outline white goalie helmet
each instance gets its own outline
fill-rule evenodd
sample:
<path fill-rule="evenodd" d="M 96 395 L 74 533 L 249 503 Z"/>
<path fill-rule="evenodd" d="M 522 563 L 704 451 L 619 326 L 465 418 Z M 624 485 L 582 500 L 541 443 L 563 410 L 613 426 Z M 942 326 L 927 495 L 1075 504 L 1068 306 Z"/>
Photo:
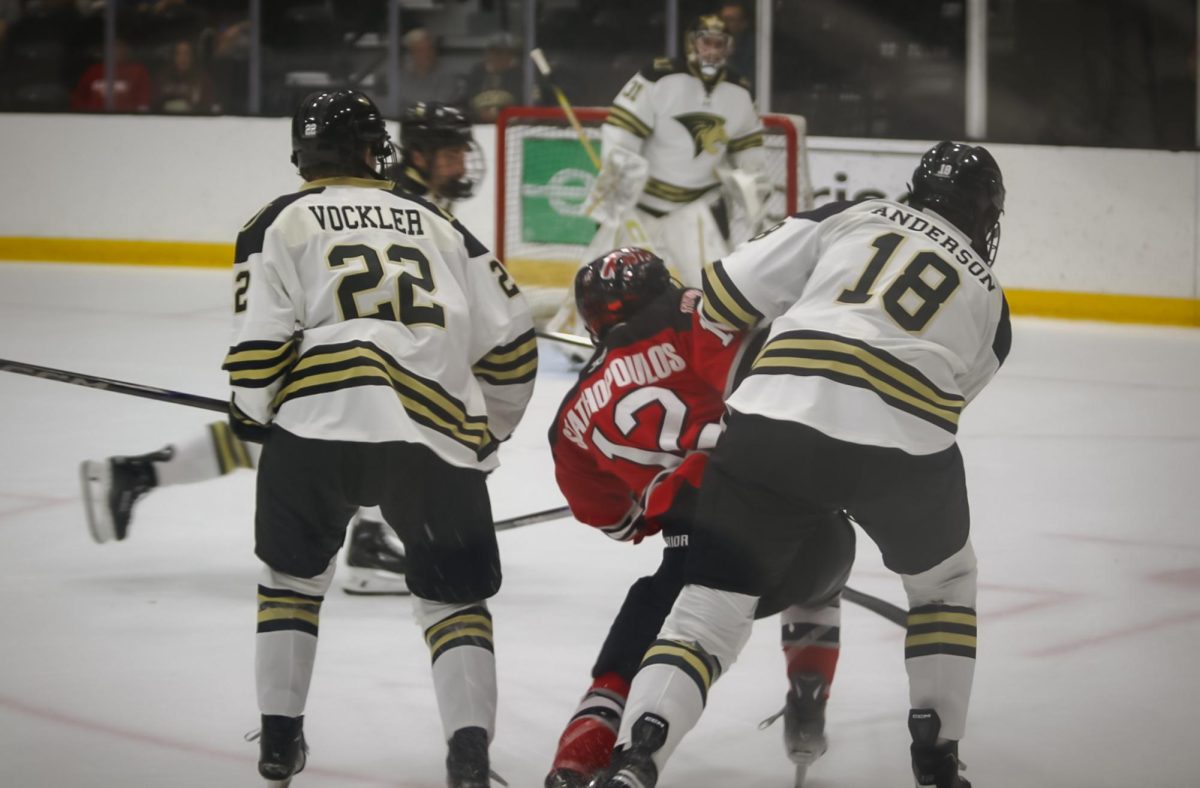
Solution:
<path fill-rule="evenodd" d="M 721 72 L 734 49 L 734 39 L 721 17 L 716 15 L 701 15 L 685 34 L 685 41 L 688 63 L 699 71 L 701 76 L 706 80 L 716 78 Z"/>

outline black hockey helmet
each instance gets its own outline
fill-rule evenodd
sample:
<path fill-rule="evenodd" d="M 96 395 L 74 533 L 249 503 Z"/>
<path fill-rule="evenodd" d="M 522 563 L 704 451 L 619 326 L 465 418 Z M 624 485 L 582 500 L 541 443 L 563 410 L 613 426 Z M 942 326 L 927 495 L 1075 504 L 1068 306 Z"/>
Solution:
<path fill-rule="evenodd" d="M 994 263 L 1000 235 L 999 219 L 1003 212 L 1006 193 L 1000 168 L 991 154 L 983 147 L 943 141 L 924 154 L 912 177 L 910 204 L 915 207 L 931 209 L 951 222 L 971 239 L 972 247 L 989 265 Z"/>
<path fill-rule="evenodd" d="M 628 319 L 656 297 L 672 286 L 672 278 L 663 260 L 648 250 L 636 247 L 623 247 L 612 251 L 586 264 L 578 271 L 574 281 L 576 308 L 594 342 L 600 341 L 613 326 Z"/>
<path fill-rule="evenodd" d="M 400 122 L 400 155 L 405 163 L 412 165 L 412 152 L 419 152 L 431 159 L 439 149 L 451 147 L 462 147 L 466 149 L 465 175 L 441 189 L 443 196 L 452 199 L 464 199 L 470 197 L 481 180 L 485 166 L 482 155 L 472 136 L 472 127 L 465 114 L 456 107 L 437 102 L 420 102 L 404 110 Z M 427 181 L 430 177 L 431 172 L 420 172 Z"/>
<path fill-rule="evenodd" d="M 302 101 L 293 117 L 292 126 L 292 162 L 307 179 L 308 174 L 361 176 L 377 178 L 391 154 L 390 140 L 382 114 L 369 97 L 358 90 L 343 89 L 313 92 Z M 367 150 L 380 164 L 376 170 L 364 163 L 364 154 Z"/>
<path fill-rule="evenodd" d="M 717 14 L 701 15 L 690 25 L 685 34 L 685 49 L 689 65 L 698 70 L 705 81 L 716 78 L 725 66 L 729 56 L 733 53 L 735 42 L 723 19 Z M 701 38 L 715 42 L 724 41 L 724 47 L 720 56 L 708 56 L 700 53 L 698 43 Z"/>

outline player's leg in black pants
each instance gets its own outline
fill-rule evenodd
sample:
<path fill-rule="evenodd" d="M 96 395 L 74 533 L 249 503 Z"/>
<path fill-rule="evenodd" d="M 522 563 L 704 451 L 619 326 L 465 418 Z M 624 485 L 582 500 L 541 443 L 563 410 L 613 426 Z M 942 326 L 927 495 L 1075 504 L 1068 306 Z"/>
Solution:
<path fill-rule="evenodd" d="M 685 575 L 685 585 L 660 634 L 647 653 L 633 684 L 618 744 L 649 751 L 653 769 L 661 768 L 684 734 L 699 720 L 712 682 L 734 662 L 748 638 L 760 597 L 778 586 L 796 564 L 809 533 L 835 522 L 830 515 L 837 507 L 828 501 L 807 499 L 798 495 L 805 475 L 830 476 L 825 460 L 810 453 L 786 423 L 733 413 L 710 461 L 702 482 Z"/>
<path fill-rule="evenodd" d="M 545 781 L 546 788 L 573 788 L 584 785 L 591 775 L 608 765 L 620 723 L 629 686 L 645 653 L 657 635 L 683 584 L 687 547 L 697 493 L 694 488 L 685 485 L 676 497 L 669 512 L 659 519 L 663 523 L 662 538 L 666 541 L 661 562 L 655 574 L 640 578 L 631 586 L 602 646 L 592 672 L 592 681 L 560 738 L 551 770 Z"/>
<path fill-rule="evenodd" d="M 373 470 L 364 468 L 364 473 L 382 473 L 376 489 L 384 520 L 392 526 L 405 545 L 409 566 L 407 581 L 414 597 L 414 611 L 430 652 L 435 693 L 447 746 L 447 784 L 454 787 L 489 784 L 488 746 L 495 729 L 497 694 L 492 618 L 486 602 L 501 586 L 501 567 L 484 472 L 458 467 L 443 461 L 431 449 L 419 444 L 387 444 Z"/>

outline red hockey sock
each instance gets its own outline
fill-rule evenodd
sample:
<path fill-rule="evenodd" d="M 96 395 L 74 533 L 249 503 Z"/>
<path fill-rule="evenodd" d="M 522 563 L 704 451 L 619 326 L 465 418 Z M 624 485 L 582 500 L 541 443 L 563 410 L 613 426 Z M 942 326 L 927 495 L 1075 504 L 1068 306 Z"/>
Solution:
<path fill-rule="evenodd" d="M 784 646 L 784 652 L 787 664 L 787 673 L 789 677 L 798 673 L 813 673 L 821 676 L 824 681 L 825 688 L 824 697 L 828 699 L 835 672 L 840 650 L 836 644 L 830 645 L 822 645 L 792 646 Z"/>
<path fill-rule="evenodd" d="M 559 741 L 552 769 L 568 769 L 589 776 L 608 765 L 616 739 L 630 684 L 613 672 L 596 678 L 578 706 Z"/>

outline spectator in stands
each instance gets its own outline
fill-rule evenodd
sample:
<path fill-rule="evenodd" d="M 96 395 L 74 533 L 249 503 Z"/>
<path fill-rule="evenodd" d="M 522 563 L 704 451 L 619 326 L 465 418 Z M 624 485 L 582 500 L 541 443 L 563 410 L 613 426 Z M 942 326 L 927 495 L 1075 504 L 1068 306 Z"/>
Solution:
<path fill-rule="evenodd" d="M 21 4 L 20 0 L 0 0 L 0 48 L 4 44 L 7 33 L 13 22 L 19 17 Z"/>
<path fill-rule="evenodd" d="M 523 77 L 519 58 L 520 46 L 518 40 L 510 33 L 502 32 L 494 35 L 489 39 L 482 62 L 473 67 L 465 76 L 463 105 L 473 123 L 493 123 L 503 108 L 521 103 L 523 88 Z"/>
<path fill-rule="evenodd" d="M 195 49 L 191 41 L 178 41 L 172 46 L 172 61 L 158 76 L 155 87 L 155 110 L 162 113 L 212 114 L 220 112 L 220 108 L 216 101 L 212 82 L 209 76 L 197 62 Z"/>
<path fill-rule="evenodd" d="M 147 112 L 150 108 L 152 96 L 152 83 L 146 67 L 141 63 L 131 59 L 128 44 L 119 38 L 116 43 L 116 65 L 113 86 L 113 110 L 117 112 Z M 86 69 L 76 85 L 71 98 L 71 108 L 76 111 L 106 111 L 106 90 L 105 63 L 102 59 Z"/>
<path fill-rule="evenodd" d="M 402 110 L 422 102 L 451 103 L 460 95 L 459 76 L 453 73 L 440 61 L 437 40 L 426 28 L 414 28 L 403 36 L 405 56 L 399 89 Z"/>
<path fill-rule="evenodd" d="M 725 23 L 727 29 L 734 38 L 734 49 L 728 65 L 740 75 L 753 84 L 756 75 L 755 40 L 748 10 L 742 2 L 727 2 L 722 5 L 719 15 Z"/>

